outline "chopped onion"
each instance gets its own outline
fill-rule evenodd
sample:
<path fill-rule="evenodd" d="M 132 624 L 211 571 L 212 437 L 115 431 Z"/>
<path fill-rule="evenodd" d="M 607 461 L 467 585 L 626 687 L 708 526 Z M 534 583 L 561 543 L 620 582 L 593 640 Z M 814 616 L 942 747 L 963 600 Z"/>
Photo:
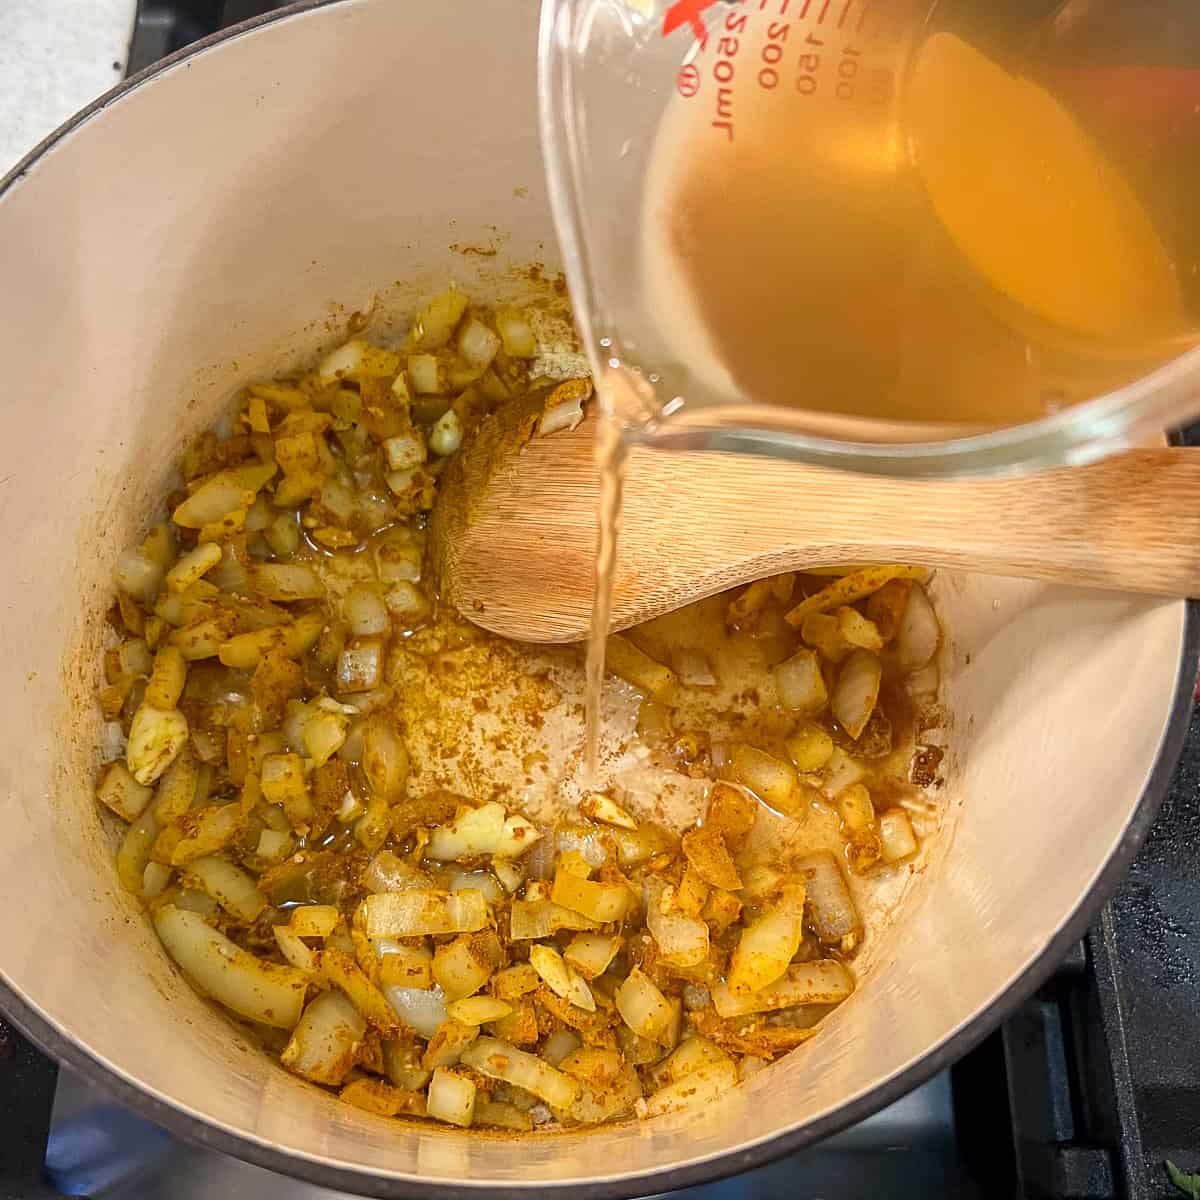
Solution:
<path fill-rule="evenodd" d="M 636 830 L 639 824 L 628 812 L 604 793 L 590 793 L 584 797 L 579 806 L 580 812 L 593 821 L 628 830 Z"/>
<path fill-rule="evenodd" d="M 495 320 L 506 354 L 513 358 L 527 359 L 535 357 L 537 352 L 537 343 L 532 329 L 524 313 L 512 307 L 501 307 L 496 311 Z"/>
<path fill-rule="evenodd" d="M 414 1091 L 400 1090 L 381 1080 L 363 1077 L 354 1079 L 343 1087 L 339 1095 L 342 1101 L 369 1112 L 384 1116 L 391 1117 L 402 1113 L 417 1116 L 427 1116 L 426 1097 Z"/>
<path fill-rule="evenodd" d="M 327 982 L 344 992 L 361 1014 L 385 1037 L 398 1037 L 401 1032 L 401 1026 L 391 1005 L 351 956 L 327 943 L 327 948 L 318 954 L 318 969 Z"/>
<path fill-rule="evenodd" d="M 316 952 L 311 948 L 296 934 L 286 926 L 276 925 L 273 929 L 273 934 L 280 951 L 290 965 L 304 972 L 314 984 L 318 981 L 318 962 Z M 319 986 L 325 987 L 322 979 Z"/>
<path fill-rule="evenodd" d="M 725 782 L 716 782 L 708 794 L 705 828 L 720 835 L 728 846 L 736 850 L 741 846 L 754 827 L 759 811 L 759 802 L 747 789 Z"/>
<path fill-rule="evenodd" d="M 186 684 L 187 664 L 180 650 L 176 646 L 168 645 L 160 648 L 154 658 L 144 697 L 144 703 L 152 708 L 162 710 L 175 710 Z"/>
<path fill-rule="evenodd" d="M 500 347 L 501 339 L 496 333 L 474 317 L 470 317 L 460 325 L 457 337 L 457 350 L 464 360 L 481 371 L 490 365 Z"/>
<path fill-rule="evenodd" d="M 864 650 L 855 650 L 843 663 L 831 700 L 832 715 L 856 741 L 865 728 L 877 702 L 882 676 L 881 664 L 876 656 Z"/>
<path fill-rule="evenodd" d="M 292 852 L 295 844 L 291 836 L 287 833 L 270 829 L 264 829 L 260 834 L 255 850 L 256 856 L 270 863 L 279 863 Z"/>
<path fill-rule="evenodd" d="M 822 613 L 839 606 L 852 604 L 876 591 L 892 579 L 919 579 L 925 572 L 920 568 L 898 565 L 863 567 L 839 578 L 812 596 L 808 597 L 786 614 L 787 621 L 794 626 L 800 626 L 806 616 L 812 613 Z"/>
<path fill-rule="evenodd" d="M 828 697 L 818 658 L 812 650 L 802 648 L 793 655 L 773 668 L 773 673 L 779 698 L 784 707 L 805 715 L 815 714 L 825 707 Z"/>
<path fill-rule="evenodd" d="M 448 881 L 448 891 L 455 892 L 470 888 L 481 891 L 488 903 L 494 905 L 499 903 L 504 899 L 505 891 L 494 875 L 486 871 L 460 871 L 453 874 Z"/>
<path fill-rule="evenodd" d="M 646 923 L 666 962 L 672 966 L 684 967 L 695 966 L 707 959 L 709 951 L 709 929 L 703 920 L 685 915 L 675 907 L 676 889 L 651 876 L 646 882 Z"/>
<path fill-rule="evenodd" d="M 834 746 L 832 738 L 828 732 L 816 725 L 805 723 L 786 739 L 785 744 L 789 757 L 799 773 L 808 773 L 817 771 L 826 766 L 833 752 Z"/>
<path fill-rule="evenodd" d="M 369 786 L 375 795 L 390 802 L 400 797 L 408 777 L 409 763 L 407 748 L 386 713 L 376 712 L 369 716 L 364 726 L 361 764 Z"/>
<path fill-rule="evenodd" d="M 617 1118 L 631 1111 L 642 1096 L 642 1088 L 635 1069 L 615 1049 L 593 1046 L 576 1048 L 561 1060 L 561 1070 L 579 1082 L 581 1090 L 568 1115 L 582 1124 L 594 1125 Z"/>
<path fill-rule="evenodd" d="M 390 939 L 378 939 L 372 943 L 380 960 L 380 982 L 384 990 L 390 987 L 428 989 L 434 986 L 432 970 L 432 953 L 426 945 L 413 946 L 400 943 Z"/>
<path fill-rule="evenodd" d="M 163 894 L 170 882 L 172 874 L 171 868 L 157 862 L 148 862 L 144 870 L 141 896 L 146 900 L 152 900 Z"/>
<path fill-rule="evenodd" d="M 416 582 L 421 578 L 423 557 L 421 549 L 414 541 L 408 530 L 397 530 L 384 535 L 375 545 L 374 553 L 378 577 L 384 584 L 403 581 Z"/>
<path fill-rule="evenodd" d="M 579 853 L 591 868 L 598 868 L 608 861 L 609 852 L 604 843 L 610 838 L 620 846 L 628 840 L 622 835 L 610 833 L 585 826 L 568 826 L 557 830 L 552 844 L 546 844 L 541 848 L 546 860 L 546 871 L 531 871 L 535 878 L 550 879 L 553 874 L 555 850 L 560 854 L 572 852 Z M 650 858 L 654 851 L 650 851 L 644 858 Z M 622 865 L 629 865 L 622 858 Z"/>
<path fill-rule="evenodd" d="M 432 976 L 449 1002 L 472 995 L 481 989 L 495 971 L 495 956 L 490 952 L 492 948 L 479 939 L 464 934 L 449 943 L 438 947 L 433 957 Z"/>
<path fill-rule="evenodd" d="M 792 870 L 805 881 L 807 910 L 812 929 L 823 943 L 837 944 L 845 937 L 860 934 L 862 926 L 840 867 L 832 852 L 823 851 L 795 860 Z"/>
<path fill-rule="evenodd" d="M 480 931 L 486 926 L 488 918 L 487 903 L 481 891 L 471 889 L 450 893 L 414 888 L 399 892 L 391 892 L 367 896 L 362 903 L 366 935 L 371 938 L 434 935 Z"/>
<path fill-rule="evenodd" d="M 277 1028 L 290 1029 L 299 1021 L 307 983 L 303 974 L 295 969 L 262 961 L 237 946 L 197 914 L 184 911 L 170 905 L 162 905 L 152 914 L 156 931 L 170 955 L 197 987 L 242 1017 Z"/>
<path fill-rule="evenodd" d="M 432 889 L 432 879 L 425 873 L 388 850 L 382 850 L 375 855 L 363 872 L 362 883 L 367 890 L 374 893 L 396 892 L 407 888 Z"/>
<path fill-rule="evenodd" d="M 606 646 L 606 669 L 617 675 L 635 688 L 658 701 L 665 701 L 672 696 L 678 681 L 674 672 L 668 667 L 656 661 L 646 654 L 627 637 L 620 634 L 614 634 L 608 638 Z"/>
<path fill-rule="evenodd" d="M 422 1056 L 421 1064 L 424 1069 L 431 1070 L 440 1067 L 453 1066 L 458 1062 L 463 1051 L 478 1037 L 479 1027 L 466 1025 L 452 1019 L 447 1019 L 434 1033 Z"/>
<path fill-rule="evenodd" d="M 866 615 L 875 624 L 884 643 L 891 642 L 896 633 L 908 602 L 913 585 L 913 581 L 896 579 L 885 584 L 877 591 L 867 598 Z"/>
<path fill-rule="evenodd" d="M 635 967 L 618 988 L 614 997 L 617 1010 L 625 1024 L 638 1036 L 660 1044 L 665 1044 L 673 1015 L 671 1007 L 659 989 L 640 968 Z"/>
<path fill-rule="evenodd" d="M 124 552 L 118 560 L 114 568 L 114 578 L 117 588 L 138 600 L 149 603 L 159 591 L 165 576 L 165 568 L 147 559 L 139 549 L 131 549 Z"/>
<path fill-rule="evenodd" d="M 456 410 L 452 408 L 440 416 L 431 429 L 429 437 L 429 448 L 439 456 L 444 457 L 454 453 L 460 448 L 464 435 L 462 423 Z"/>
<path fill-rule="evenodd" d="M 822 788 L 826 795 L 832 798 L 851 785 L 858 782 L 865 777 L 865 770 L 859 762 L 844 752 L 840 747 L 834 746 L 826 762 L 826 775 Z"/>
<path fill-rule="evenodd" d="M 736 744 L 730 748 L 730 767 L 735 780 L 779 812 L 792 815 L 799 810 L 802 797 L 795 769 L 791 765 L 755 747 L 743 744 Z"/>
<path fill-rule="evenodd" d="M 285 602 L 323 598 L 325 590 L 323 583 L 315 570 L 307 565 L 291 563 L 265 563 L 254 567 L 250 573 L 250 587 L 260 596 L 270 601 Z"/>
<path fill-rule="evenodd" d="M 371 344 L 361 339 L 356 339 L 348 342 L 326 355 L 318 364 L 317 375 L 322 383 L 331 384 L 342 378 L 360 379 L 367 378 L 388 378 L 395 375 L 400 365 L 399 355 Z"/>
<path fill-rule="evenodd" d="M 439 360 L 435 354 L 422 353 L 410 355 L 407 360 L 407 379 L 412 391 L 418 395 L 440 394 L 446 391 L 446 380 Z"/>
<path fill-rule="evenodd" d="M 653 1070 L 653 1077 L 657 1085 L 661 1086 L 666 1083 L 675 1082 L 706 1066 L 730 1062 L 730 1056 L 707 1038 L 696 1035 L 684 1041 L 660 1064 Z"/>
<path fill-rule="evenodd" d="M 153 789 L 136 780 L 124 764 L 115 760 L 104 767 L 97 790 L 97 798 L 119 817 L 131 822 L 137 819 L 145 809 L 154 793 Z"/>
<path fill-rule="evenodd" d="M 836 805 L 845 828 L 852 836 L 874 830 L 876 822 L 874 809 L 868 789 L 859 782 L 843 790 L 836 798 Z"/>
<path fill-rule="evenodd" d="M 211 542 L 198 545 L 180 557 L 166 575 L 165 580 L 168 591 L 183 592 L 200 579 L 222 559 L 222 551 L 220 545 Z"/>
<path fill-rule="evenodd" d="M 582 1046 L 582 1041 L 578 1034 L 568 1029 L 559 1029 L 547 1037 L 541 1056 L 554 1067 L 558 1067 L 566 1057 Z"/>
<path fill-rule="evenodd" d="M 530 940 L 546 938 L 561 930 L 583 931 L 597 929 L 597 923 L 572 910 L 548 900 L 513 900 L 510 907 L 510 940 Z"/>
<path fill-rule="evenodd" d="M 300 937 L 325 938 L 332 934 L 340 919 L 340 914 L 337 908 L 331 905 L 301 905 L 291 911 L 289 925 L 293 933 Z"/>
<path fill-rule="evenodd" d="M 188 721 L 178 709 L 160 710 L 143 703 L 138 708 L 131 723 L 126 753 L 126 760 L 130 772 L 139 784 L 149 785 L 159 778 L 179 753 L 188 740 Z"/>
<path fill-rule="evenodd" d="M 649 1097 L 646 1102 L 645 1116 L 649 1118 L 707 1107 L 718 1103 L 738 1084 L 738 1070 L 732 1059 L 721 1062 L 704 1065 L 677 1081 L 667 1084 Z"/>
<path fill-rule="evenodd" d="M 385 439 L 380 446 L 385 455 L 388 469 L 392 471 L 402 471 L 422 465 L 426 461 L 427 455 L 424 441 L 418 431 L 410 428 L 407 432 Z"/>
<path fill-rule="evenodd" d="M 382 1055 L 386 1076 L 396 1086 L 405 1090 L 415 1091 L 424 1088 L 429 1081 L 431 1073 L 420 1067 L 420 1052 L 411 1040 L 404 1039 L 382 1041 Z"/>
<path fill-rule="evenodd" d="M 896 658 L 902 670 L 912 672 L 924 667 L 932 660 L 938 649 L 941 637 L 941 630 L 935 613 L 923 588 L 918 584 L 914 584 L 896 633 L 895 646 Z"/>
<path fill-rule="evenodd" d="M 423 989 L 393 986 L 388 986 L 383 990 L 387 1000 L 403 1022 L 409 1026 L 421 1037 L 431 1040 L 439 1027 L 448 1019 L 445 1000 L 440 988 Z"/>
<path fill-rule="evenodd" d="M 724 984 L 718 983 L 712 989 L 713 1006 L 719 1017 L 726 1019 L 806 1004 L 837 1004 L 854 991 L 854 980 L 849 970 L 840 961 L 827 959 L 790 966 L 781 978 L 771 985 L 750 994 L 738 994 Z"/>
<path fill-rule="evenodd" d="M 498 1079 L 529 1091 L 554 1108 L 570 1108 L 579 1094 L 579 1087 L 571 1078 L 534 1056 L 494 1038 L 480 1037 L 463 1052 L 461 1062 L 490 1078 Z"/>
<path fill-rule="evenodd" d="M 454 861 L 495 852 L 502 838 L 507 814 L 502 804 L 491 801 L 473 809 L 465 809 L 449 824 L 433 830 L 425 852 L 428 857 L 442 861 Z"/>
<path fill-rule="evenodd" d="M 199 887 L 235 918 L 248 924 L 254 922 L 267 906 L 252 877 L 226 860 L 210 855 L 193 860 L 184 871 L 185 879 Z"/>
<path fill-rule="evenodd" d="M 840 663 L 853 649 L 852 645 L 844 636 L 840 625 L 836 617 L 823 613 L 814 613 L 805 618 L 801 627 L 801 635 L 804 642 L 818 650 L 825 659 L 834 664 Z"/>
<path fill-rule="evenodd" d="M 341 713 L 322 709 L 306 721 L 303 728 L 303 746 L 314 768 L 320 768 L 340 749 L 346 738 L 350 723 L 348 717 Z"/>
<path fill-rule="evenodd" d="M 561 955 L 549 946 L 535 945 L 530 948 L 530 964 L 550 990 L 563 999 L 589 1012 L 594 1012 L 597 1006 L 586 981 L 565 963 Z"/>
<path fill-rule="evenodd" d="M 391 624 L 387 607 L 378 591 L 368 585 L 355 585 L 347 592 L 342 604 L 342 612 L 350 633 L 357 638 L 384 635 L 390 632 Z"/>
<path fill-rule="evenodd" d="M 326 991 L 314 998 L 305 1010 L 281 1056 L 282 1064 L 295 1073 L 317 1083 L 336 1086 L 342 1083 L 354 1065 L 358 1048 L 366 1032 L 366 1022 L 349 1001 L 338 991 Z"/>
<path fill-rule="evenodd" d="M 520 888 L 525 878 L 524 870 L 508 860 L 494 859 L 492 866 L 493 872 L 508 893 L 513 894 Z"/>
<path fill-rule="evenodd" d="M 529 1113 L 523 1111 L 512 1104 L 495 1101 L 485 1101 L 477 1099 L 474 1111 L 474 1125 L 490 1126 L 520 1132 L 530 1132 L 533 1128 L 533 1120 Z"/>
<path fill-rule="evenodd" d="M 190 750 L 185 748 L 161 777 L 155 795 L 155 814 L 161 823 L 165 824 L 175 820 L 188 811 L 197 799 L 197 784 L 199 776 L 199 764 Z"/>
<path fill-rule="evenodd" d="M 853 608 L 844 606 L 836 610 L 835 614 L 840 632 L 845 640 L 852 646 L 877 653 L 882 649 L 884 641 L 876 625 Z"/>
<path fill-rule="evenodd" d="M 430 610 L 430 603 L 419 587 L 413 582 L 402 580 L 395 583 L 387 590 L 384 599 L 389 615 L 406 628 L 412 628 L 422 623 L 428 617 Z"/>
<path fill-rule="evenodd" d="M 937 696 L 940 685 L 940 673 L 937 663 L 931 661 L 928 665 L 910 674 L 906 681 L 906 690 L 915 700 L 926 700 Z"/>
<path fill-rule="evenodd" d="M 277 466 L 273 463 L 253 464 L 218 472 L 203 483 L 173 511 L 172 518 L 176 524 L 184 528 L 199 529 L 206 525 L 217 523 L 233 510 L 249 508 L 258 492 L 276 474 Z"/>
<path fill-rule="evenodd" d="M 635 1066 L 643 1066 L 658 1062 L 667 1051 L 661 1044 L 638 1036 L 623 1022 L 617 1027 L 615 1035 L 619 1047 L 627 1062 Z"/>
<path fill-rule="evenodd" d="M 495 997 L 477 995 L 464 998 L 449 1004 L 446 1009 L 450 1018 L 464 1025 L 475 1026 L 500 1019 L 513 1013 L 512 1005 Z"/>
<path fill-rule="evenodd" d="M 174 900 L 175 907 L 182 911 L 199 915 L 207 919 L 216 919 L 220 911 L 220 906 L 205 893 L 196 889 L 180 888 L 175 895 Z"/>
<path fill-rule="evenodd" d="M 591 933 L 580 933 L 573 938 L 564 952 L 564 960 L 586 980 L 596 979 L 608 969 L 624 942 L 620 936 Z"/>
<path fill-rule="evenodd" d="M 903 808 L 892 808 L 879 815 L 878 826 L 882 856 L 885 862 L 894 863 L 902 861 L 915 855 L 919 847 L 909 818 Z"/>
<path fill-rule="evenodd" d="M 583 397 L 577 396 L 570 396 L 552 405 L 548 405 L 539 421 L 537 429 L 538 435 L 544 437 L 563 430 L 568 431 L 575 429 L 584 420 Z"/>
<path fill-rule="evenodd" d="M 636 866 L 649 860 L 659 853 L 666 851 L 673 844 L 670 836 L 661 829 L 649 823 L 642 823 L 636 831 L 627 831 L 613 828 L 605 831 L 604 839 L 616 845 L 619 865 L 623 868 Z"/>
<path fill-rule="evenodd" d="M 689 865 L 704 882 L 713 887 L 735 891 L 741 888 L 742 882 L 724 838 L 717 828 L 707 827 L 690 831 L 684 834 L 681 840 L 682 848 Z"/>
<path fill-rule="evenodd" d="M 730 992 L 739 995 L 760 991 L 780 978 L 797 952 L 803 936 L 805 889 L 803 884 L 784 884 L 779 900 L 767 908 L 758 919 L 745 926 L 731 957 L 727 981 Z"/>
<path fill-rule="evenodd" d="M 211 805 L 185 815 L 179 822 L 163 829 L 155 844 L 155 858 L 164 858 L 162 851 L 170 851 L 165 856 L 173 866 L 180 866 L 223 849 L 233 841 L 242 830 L 245 820 L 240 805 L 235 802 Z"/>
<path fill-rule="evenodd" d="M 495 995 L 504 1000 L 512 1000 L 528 994 L 536 990 L 539 984 L 539 976 L 529 963 L 519 963 L 497 973 L 492 979 L 492 990 Z"/>
<path fill-rule="evenodd" d="M 145 873 L 150 861 L 150 855 L 159 830 L 158 822 L 152 810 L 147 809 L 129 825 L 117 854 L 116 863 L 118 877 L 125 890 L 136 896 L 144 895 Z"/>
<path fill-rule="evenodd" d="M 433 297 L 418 314 L 409 330 L 407 341 L 408 348 L 431 350 L 441 349 L 451 340 L 454 330 L 469 304 L 469 296 L 452 286 L 447 290 Z"/>
<path fill-rule="evenodd" d="M 340 694 L 369 691 L 379 685 L 383 678 L 384 650 L 381 640 L 373 639 L 356 639 L 356 643 L 342 651 L 337 662 L 337 689 Z"/>
<path fill-rule="evenodd" d="M 298 754 L 267 754 L 262 758 L 261 785 L 263 794 L 269 803 L 281 805 L 294 829 L 302 829 L 312 819 L 313 813 L 312 803 L 301 759 Z"/>
<path fill-rule="evenodd" d="M 628 887 L 623 884 L 609 884 L 591 881 L 563 869 L 561 864 L 555 875 L 551 897 L 553 903 L 580 914 L 594 922 L 602 924 L 621 920 L 632 906 L 634 898 Z"/>
<path fill-rule="evenodd" d="M 470 1078 L 439 1067 L 434 1072 L 429 1086 L 427 1100 L 427 1116 L 462 1127 L 472 1126 L 476 1100 L 476 1085 Z"/>

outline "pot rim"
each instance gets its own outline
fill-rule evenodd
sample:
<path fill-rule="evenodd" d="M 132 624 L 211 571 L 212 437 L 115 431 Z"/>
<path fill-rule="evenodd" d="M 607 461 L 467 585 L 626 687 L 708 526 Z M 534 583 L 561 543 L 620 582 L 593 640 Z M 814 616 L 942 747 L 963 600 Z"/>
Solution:
<path fill-rule="evenodd" d="M 574 1180 L 521 1186 L 439 1182 L 418 1177 L 387 1176 L 285 1151 L 271 1144 L 213 1124 L 129 1082 L 42 1015 L 1 977 L 0 1011 L 42 1051 L 115 1097 L 119 1102 L 186 1141 L 322 1187 L 388 1200 L 420 1197 L 424 1200 L 476 1200 L 483 1189 L 497 1200 L 527 1200 L 534 1191 L 570 1191 L 579 1200 L 623 1200 L 708 1183 L 766 1165 L 865 1119 L 946 1069 L 986 1037 L 1051 975 L 1070 947 L 1086 933 L 1092 918 L 1123 879 L 1166 794 L 1188 734 L 1200 651 L 1200 601 L 1187 600 L 1184 618 L 1183 647 L 1170 713 L 1147 782 L 1117 848 L 1101 868 L 1094 883 L 1026 971 L 973 1018 L 914 1063 L 868 1093 L 849 1100 L 803 1127 L 768 1137 L 747 1147 L 683 1166 L 592 1182 Z M 348 0 L 299 0 L 287 6 L 228 27 L 167 56 L 109 90 L 56 128 L 0 179 L 0 202 L 56 144 L 101 112 L 174 66 L 223 43 L 302 14 Z"/>

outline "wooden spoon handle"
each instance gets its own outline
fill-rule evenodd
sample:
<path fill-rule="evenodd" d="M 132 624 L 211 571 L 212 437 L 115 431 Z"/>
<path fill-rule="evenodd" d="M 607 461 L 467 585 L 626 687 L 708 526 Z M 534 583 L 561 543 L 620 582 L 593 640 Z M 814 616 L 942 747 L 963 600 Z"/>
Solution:
<path fill-rule="evenodd" d="M 890 480 L 818 469 L 770 459 L 722 454 L 670 454 L 640 449 L 631 454 L 627 473 L 612 628 L 620 629 L 754 578 L 804 567 L 895 561 L 1169 596 L 1200 595 L 1200 450 L 1154 448 L 1128 452 L 1088 466 L 1058 469 L 1016 478 L 942 481 Z M 490 494 L 475 507 L 468 538 L 447 581 L 447 598 L 484 627 L 526 640 L 569 641 L 585 636 L 589 621 L 597 480 L 591 461 L 590 421 L 572 433 L 532 441 L 490 481 Z M 510 575 L 502 564 L 519 564 Z"/>

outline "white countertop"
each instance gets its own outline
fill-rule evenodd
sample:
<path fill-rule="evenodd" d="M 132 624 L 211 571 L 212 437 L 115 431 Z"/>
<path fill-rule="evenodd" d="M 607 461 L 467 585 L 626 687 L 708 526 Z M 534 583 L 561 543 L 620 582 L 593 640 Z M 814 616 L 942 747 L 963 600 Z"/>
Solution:
<path fill-rule="evenodd" d="M 0 176 L 66 118 L 122 80 L 136 12 L 136 0 L 0 0 Z"/>

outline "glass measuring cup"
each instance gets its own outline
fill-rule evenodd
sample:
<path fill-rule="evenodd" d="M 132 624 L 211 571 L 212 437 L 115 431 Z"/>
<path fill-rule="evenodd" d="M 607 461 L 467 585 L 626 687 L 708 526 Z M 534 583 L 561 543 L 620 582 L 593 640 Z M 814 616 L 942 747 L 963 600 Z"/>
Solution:
<path fill-rule="evenodd" d="M 541 121 L 551 196 L 577 316 L 604 398 L 630 441 L 669 448 L 738 450 L 892 474 L 945 475 L 1087 461 L 1172 426 L 1200 407 L 1200 111 L 1200 25 L 1177 0 L 1122 7 L 1109 0 L 1021 1 L 1003 6 L 976 0 L 543 0 L 540 47 Z"/>

